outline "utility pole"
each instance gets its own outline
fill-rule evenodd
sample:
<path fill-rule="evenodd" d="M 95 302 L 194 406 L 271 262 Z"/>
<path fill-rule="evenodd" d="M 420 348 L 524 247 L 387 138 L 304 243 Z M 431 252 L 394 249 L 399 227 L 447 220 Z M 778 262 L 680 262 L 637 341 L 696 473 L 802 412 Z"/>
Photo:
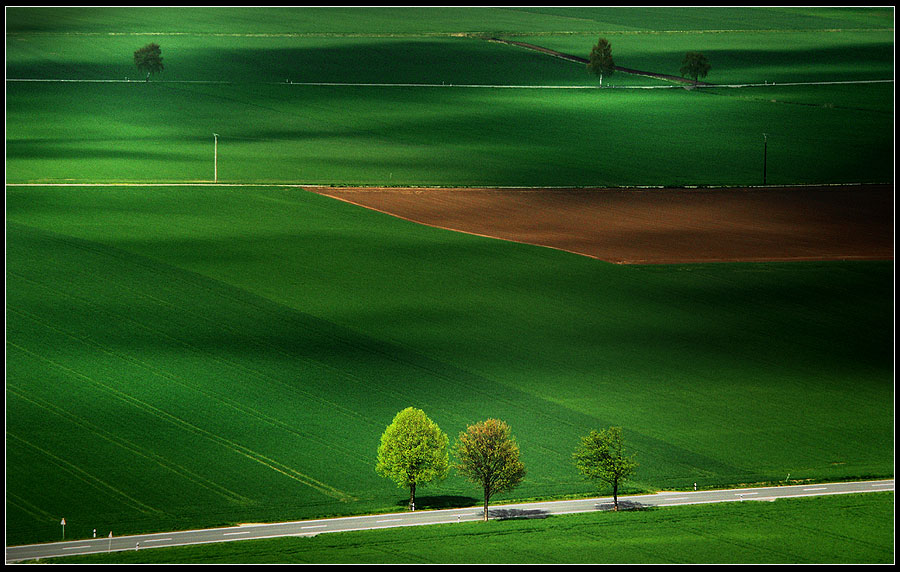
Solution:
<path fill-rule="evenodd" d="M 214 133 L 213 132 L 214 138 L 214 182 L 217 182 L 217 142 L 218 134 Z"/>

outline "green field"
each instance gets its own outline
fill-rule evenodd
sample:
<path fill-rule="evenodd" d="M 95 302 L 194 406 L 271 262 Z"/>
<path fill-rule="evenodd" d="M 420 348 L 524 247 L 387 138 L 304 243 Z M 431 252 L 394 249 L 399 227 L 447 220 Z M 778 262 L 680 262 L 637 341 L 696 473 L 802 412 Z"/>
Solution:
<path fill-rule="evenodd" d="M 343 564 L 348 563 L 445 564 L 592 564 L 893 564 L 893 493 L 883 493 L 755 503 L 750 502 L 660 509 L 620 514 L 603 513 L 461 525 L 439 525 L 390 530 L 326 534 L 311 538 L 295 538 L 221 544 L 50 560 L 57 563 L 156 563 L 160 564 L 227 563 Z"/>
<path fill-rule="evenodd" d="M 293 182 L 316 184 L 598 186 L 762 184 L 762 133 L 769 135 L 767 182 L 771 184 L 885 182 L 893 179 L 893 82 L 724 89 L 690 93 L 681 89 L 598 89 L 583 65 L 484 40 L 482 36 L 502 35 L 503 25 L 512 27 L 506 35 L 586 57 L 598 34 L 588 30 L 610 30 L 618 65 L 677 76 L 683 52 L 705 49 L 714 65 L 710 81 L 719 83 L 889 81 L 893 74 L 893 30 L 882 20 L 883 11 L 838 11 L 846 20 L 828 20 L 826 29 L 809 29 L 811 15 L 784 19 L 776 31 L 666 32 L 672 16 L 648 20 L 646 29 L 629 27 L 619 22 L 629 11 L 594 11 L 595 19 L 570 24 L 568 34 L 549 32 L 573 19 L 527 11 L 491 10 L 484 18 L 502 30 L 471 28 L 473 15 L 482 11 L 418 10 L 416 18 L 396 18 L 396 11 L 220 11 L 219 34 L 190 10 L 175 25 L 170 10 L 124 10 L 143 17 L 122 18 L 120 11 L 77 10 L 94 16 L 81 19 L 59 17 L 58 29 L 49 29 L 41 10 L 12 11 L 7 31 L 7 182 L 207 181 L 213 179 L 213 133 L 219 133 L 219 182 Z M 149 40 L 161 44 L 166 70 L 152 82 L 137 81 L 130 54 Z M 667 83 L 618 72 L 607 79 L 607 87 L 645 87 Z M 678 12 L 682 21 L 703 24 L 704 10 Z M 351 15 L 368 14 L 368 35 Z M 868 30 L 856 19 L 870 13 Z M 761 25 L 773 12 L 758 13 Z M 840 34 L 832 28 L 854 26 Z"/>
<path fill-rule="evenodd" d="M 850 262 L 617 266 L 553 250 L 430 229 L 277 183 L 473 185 L 597 185 L 760 184 L 762 133 L 769 133 L 768 183 L 833 183 L 893 180 L 893 83 L 740 89 L 537 89 L 594 85 L 581 66 L 479 38 L 494 33 L 562 49 L 583 37 L 587 52 L 600 32 L 632 33 L 652 35 L 652 45 L 629 47 L 640 65 L 661 65 L 666 30 L 704 31 L 713 21 L 737 31 L 715 35 L 722 62 L 738 62 L 752 32 L 799 38 L 801 55 L 817 47 L 866 46 L 856 79 L 883 79 L 893 50 L 891 10 L 776 9 L 743 11 L 595 9 L 576 19 L 572 9 L 302 9 L 124 9 L 7 9 L 7 79 L 116 81 L 134 73 L 130 54 L 150 40 L 161 43 L 166 70 L 151 82 L 12 81 L 7 83 L 6 292 L 6 532 L 9 545 L 58 540 L 60 517 L 67 518 L 67 538 L 88 537 L 92 529 L 129 533 L 395 510 L 405 503 L 405 493 L 373 472 L 379 437 L 397 411 L 409 406 L 422 408 L 452 439 L 470 423 L 496 416 L 511 425 L 529 473 L 520 487 L 498 500 L 581 496 L 599 492 L 580 478 L 569 460 L 580 436 L 598 427 L 620 425 L 641 466 L 627 491 L 764 482 L 833 480 L 893 476 L 893 262 Z M 418 492 L 425 508 L 477 504 L 479 491 L 456 476 Z M 853 60 L 843 55 L 805 67 L 784 45 L 771 70 L 826 81 Z M 758 81 L 768 71 L 757 53 L 743 74 L 723 71 L 730 81 Z M 218 138 L 218 181 L 240 186 L 190 186 L 213 178 L 213 132 Z M 294 82 L 410 83 L 432 86 L 300 85 Z M 70 182 L 135 184 L 106 187 L 51 186 Z M 675 59 L 689 43 L 675 34 Z M 458 87 L 460 83 L 531 88 Z M 634 87 L 660 84 L 635 77 Z"/>
<path fill-rule="evenodd" d="M 641 461 L 636 490 L 748 482 L 891 475 L 892 466 L 892 262 L 620 267 L 565 253 L 425 228 L 293 188 L 72 188 L 7 189 L 7 445 L 9 538 L 53 538 L 60 513 L 65 513 L 73 536 L 102 524 L 127 531 L 392 509 L 404 494 L 373 472 L 378 438 L 395 413 L 410 404 L 423 409 L 451 436 L 490 415 L 508 421 L 519 440 L 530 475 L 514 495 L 522 498 L 591 493 L 568 461 L 579 436 L 597 426 L 621 424 Z M 477 500 L 477 491 L 455 478 L 423 494 Z"/>

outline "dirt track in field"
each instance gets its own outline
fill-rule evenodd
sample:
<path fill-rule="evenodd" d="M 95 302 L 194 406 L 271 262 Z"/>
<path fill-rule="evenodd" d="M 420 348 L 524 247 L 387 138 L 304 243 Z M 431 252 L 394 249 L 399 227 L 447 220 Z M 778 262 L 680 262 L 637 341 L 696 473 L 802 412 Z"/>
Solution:
<path fill-rule="evenodd" d="M 732 188 L 724 189 L 551 189 L 315 188 L 314 192 L 430 226 L 518 242 L 546 246 L 619 264 L 657 264 L 739 261 L 844 260 L 893 260 L 893 184 L 849 186 Z"/>

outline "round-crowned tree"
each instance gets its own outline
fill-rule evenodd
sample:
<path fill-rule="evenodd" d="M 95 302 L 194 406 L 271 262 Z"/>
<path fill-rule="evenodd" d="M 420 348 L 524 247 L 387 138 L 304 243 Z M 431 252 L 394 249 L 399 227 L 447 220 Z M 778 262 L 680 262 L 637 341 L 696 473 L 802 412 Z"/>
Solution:
<path fill-rule="evenodd" d="M 161 49 L 159 45 L 155 43 L 150 43 L 134 52 L 134 62 L 139 72 L 146 73 L 146 81 L 149 81 L 151 74 L 161 73 L 164 68 L 161 55 Z"/>
<path fill-rule="evenodd" d="M 507 424 L 494 418 L 467 427 L 467 431 L 460 433 L 454 448 L 457 471 L 470 481 L 481 486 L 484 493 L 484 507 L 483 520 L 487 521 L 489 501 L 492 495 L 510 490 L 518 485 L 525 477 L 525 468 L 519 457 L 519 448 Z"/>
<path fill-rule="evenodd" d="M 449 471 L 448 439 L 435 422 L 429 419 L 422 410 L 409 407 L 396 414 L 392 422 L 383 433 L 377 455 L 377 460 L 375 469 L 377 473 L 394 481 L 399 487 L 410 489 L 409 510 L 415 510 L 416 487 L 445 479 Z"/>

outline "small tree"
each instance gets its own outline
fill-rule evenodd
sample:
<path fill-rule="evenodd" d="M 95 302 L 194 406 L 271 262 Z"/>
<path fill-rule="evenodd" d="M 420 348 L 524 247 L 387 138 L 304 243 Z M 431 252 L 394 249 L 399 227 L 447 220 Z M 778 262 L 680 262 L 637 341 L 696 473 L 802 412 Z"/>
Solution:
<path fill-rule="evenodd" d="M 410 492 L 409 509 L 415 511 L 415 495 L 417 486 L 444 479 L 449 471 L 448 438 L 440 429 L 437 424 L 428 418 L 422 410 L 409 407 L 398 413 L 382 435 L 377 457 L 376 472 L 395 481 L 400 488 L 408 488 Z"/>
<path fill-rule="evenodd" d="M 470 481 L 481 486 L 484 492 L 484 521 L 488 520 L 488 507 L 491 496 L 513 489 L 522 481 L 525 475 L 524 465 L 519 459 L 519 449 L 507 423 L 494 419 L 490 419 L 468 426 L 466 432 L 461 432 L 454 446 L 454 453 L 457 460 L 455 466 L 460 473 Z"/>
<path fill-rule="evenodd" d="M 587 66 L 588 70 L 593 74 L 598 76 L 601 86 L 604 74 L 611 75 L 615 70 L 615 65 L 611 53 L 611 44 L 604 38 L 600 38 L 596 46 L 592 48 Z"/>
<path fill-rule="evenodd" d="M 162 72 L 164 68 L 162 61 L 160 46 L 154 42 L 139 49 L 134 52 L 134 62 L 140 73 L 146 72 L 146 80 L 149 81 L 150 75 L 156 73 Z"/>
<path fill-rule="evenodd" d="M 573 454 L 573 459 L 576 466 L 585 477 L 591 480 L 600 480 L 613 485 L 614 510 L 618 511 L 618 500 L 617 496 L 619 483 L 634 474 L 637 466 L 633 456 L 625 456 L 621 427 L 611 427 L 606 430 L 596 431 L 592 430 L 590 434 L 582 438 L 580 445 Z"/>
<path fill-rule="evenodd" d="M 696 84 L 698 77 L 705 78 L 709 73 L 711 66 L 706 57 L 701 52 L 689 52 L 685 55 L 680 72 L 683 78 L 685 76 L 692 78 Z"/>

